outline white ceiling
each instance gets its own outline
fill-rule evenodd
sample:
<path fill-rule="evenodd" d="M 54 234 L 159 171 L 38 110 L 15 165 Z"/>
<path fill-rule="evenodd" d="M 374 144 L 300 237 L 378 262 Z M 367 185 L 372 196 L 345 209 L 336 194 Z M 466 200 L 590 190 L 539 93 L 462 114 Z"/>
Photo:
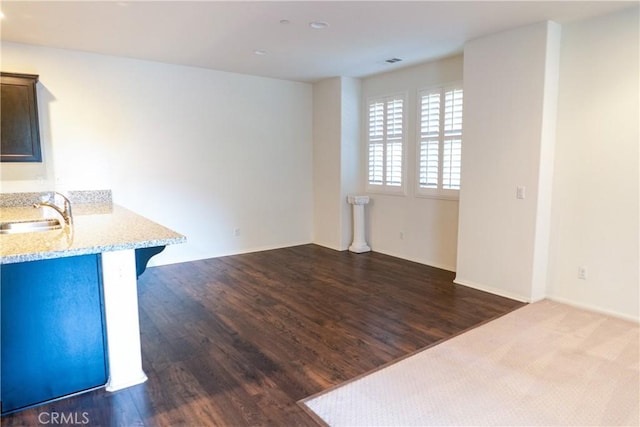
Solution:
<path fill-rule="evenodd" d="M 488 2 L 438 1 L 186 1 L 2 1 L 1 8 L 5 16 L 1 23 L 2 40 L 201 67 L 225 71 L 310 82 L 333 76 L 362 77 L 460 53 L 465 41 L 484 35 L 544 20 L 553 20 L 561 24 L 636 6 L 638 2 L 598 1 L 594 2 L 572 1 L 539 2 L 507 1 Z M 310 21 L 326 21 L 330 26 L 322 31 L 309 28 Z M 385 60 L 393 57 L 402 58 L 402 62 L 387 64 Z M 265 50 L 267 55 L 255 55 L 255 50 Z"/>

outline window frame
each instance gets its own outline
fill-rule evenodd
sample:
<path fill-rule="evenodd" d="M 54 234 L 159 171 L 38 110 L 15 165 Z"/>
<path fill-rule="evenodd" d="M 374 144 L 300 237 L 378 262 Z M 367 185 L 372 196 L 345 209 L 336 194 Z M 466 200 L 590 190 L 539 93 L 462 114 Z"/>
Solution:
<path fill-rule="evenodd" d="M 443 188 L 443 172 L 444 143 L 445 139 L 444 124 L 445 96 L 446 92 L 453 90 L 462 90 L 464 95 L 463 81 L 456 81 L 417 89 L 416 106 L 416 132 L 415 157 L 416 161 L 415 170 L 415 193 L 416 197 L 441 199 L 450 200 L 459 200 L 460 189 L 449 189 Z M 422 132 L 422 99 L 425 94 L 436 93 L 437 91 L 440 95 L 439 127 L 438 138 L 438 179 L 437 188 L 430 188 L 422 187 L 420 181 L 421 166 Z M 461 147 L 464 143 L 464 100 L 463 102 L 463 125 L 460 133 Z"/>
<path fill-rule="evenodd" d="M 365 160 L 365 184 L 366 192 L 371 193 L 406 196 L 407 186 L 407 151 L 408 146 L 407 123 L 408 92 L 397 92 L 390 94 L 370 97 L 366 98 L 364 110 L 365 114 L 364 120 Z M 383 147 L 383 162 L 382 167 L 383 173 L 382 184 L 372 184 L 370 178 L 370 156 L 371 150 L 370 127 L 370 106 L 375 103 L 383 101 L 386 109 L 387 102 L 394 100 L 402 100 L 402 136 L 400 141 L 402 150 L 401 159 L 401 185 L 390 185 L 386 180 L 388 162 L 386 157 L 388 141 L 386 137 L 387 118 L 385 109 L 385 117 L 383 127 L 385 130 L 385 134 L 382 139 Z"/>

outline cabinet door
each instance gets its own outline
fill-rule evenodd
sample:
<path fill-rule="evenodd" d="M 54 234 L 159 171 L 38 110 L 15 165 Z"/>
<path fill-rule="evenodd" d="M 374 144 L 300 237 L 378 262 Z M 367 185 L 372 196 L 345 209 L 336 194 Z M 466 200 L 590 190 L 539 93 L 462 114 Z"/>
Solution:
<path fill-rule="evenodd" d="M 1 109 L 0 144 L 0 162 L 41 162 L 42 160 L 39 131 L 36 84 L 38 80 L 38 75 L 32 75 L 9 73 L 0 73 L 0 104 Z"/>
<path fill-rule="evenodd" d="M 1 384 L 2 413 L 7 412 L 106 384 L 107 376 L 101 278 L 99 260 L 96 254 L 47 260 L 12 264 L 0 266 L 1 310 Z"/>

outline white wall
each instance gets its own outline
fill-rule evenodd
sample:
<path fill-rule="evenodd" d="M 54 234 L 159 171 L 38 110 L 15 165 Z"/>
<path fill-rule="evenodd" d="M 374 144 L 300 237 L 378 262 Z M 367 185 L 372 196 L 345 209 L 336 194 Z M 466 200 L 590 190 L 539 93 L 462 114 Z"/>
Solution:
<path fill-rule="evenodd" d="M 362 79 L 363 99 L 402 92 L 407 92 L 407 143 L 406 147 L 407 161 L 407 195 L 388 195 L 377 193 L 368 193 L 372 201 L 365 208 L 368 218 L 367 237 L 372 250 L 453 271 L 456 269 L 456 252 L 458 221 L 458 201 L 419 197 L 416 196 L 416 173 L 417 91 L 423 88 L 462 80 L 463 64 L 462 55 L 449 58 Z M 366 157 L 363 148 L 362 159 Z"/>
<path fill-rule="evenodd" d="M 353 223 L 352 206 L 346 202 L 347 195 L 361 193 L 363 186 L 363 177 L 361 157 L 362 153 L 361 136 L 361 96 L 362 88 L 360 79 L 342 77 L 341 110 L 342 116 L 341 143 L 341 194 L 340 198 L 341 214 L 341 249 L 347 249 L 353 240 Z"/>
<path fill-rule="evenodd" d="M 336 77 L 313 83 L 313 167 L 314 185 L 313 189 L 314 201 L 314 243 L 337 250 L 346 250 L 351 242 L 352 234 L 352 226 L 350 206 L 346 200 L 348 194 L 355 193 L 361 188 L 360 152 L 360 80 L 352 78 Z"/>
<path fill-rule="evenodd" d="M 21 165 L 2 164 L 2 192 L 48 189 L 71 190 L 112 188 L 115 202 L 186 235 L 189 243 L 171 247 L 153 259 L 160 264 L 311 242 L 312 237 L 312 85 L 187 67 L 2 42 L 2 70 L 40 74 L 39 106 L 45 161 L 38 169 L 27 170 Z M 234 237 L 235 228 L 240 229 L 240 236 Z"/>
<path fill-rule="evenodd" d="M 330 78 L 313 84 L 313 196 L 314 204 L 313 241 L 317 244 L 334 249 L 340 250 L 341 212 L 340 200 L 341 174 L 341 133 L 342 129 L 341 110 L 341 78 Z"/>
<path fill-rule="evenodd" d="M 456 282 L 525 301 L 543 298 L 546 277 L 550 199 L 551 165 L 554 141 L 553 130 L 557 89 L 556 82 L 560 37 L 559 26 L 549 21 L 477 39 L 466 44 L 464 51 L 464 88 L 465 92 L 463 160 L 459 218 L 458 263 Z M 517 186 L 525 186 L 525 199 L 516 199 Z"/>
<path fill-rule="evenodd" d="M 548 295 L 552 298 L 638 320 L 640 279 L 639 274 L 639 205 L 639 140 L 639 75 L 639 11 L 638 7 L 610 15 L 565 25 L 563 32 L 555 169 L 553 185 L 552 225 Z M 588 280 L 578 280 L 577 273 L 579 265 L 588 267 Z"/>

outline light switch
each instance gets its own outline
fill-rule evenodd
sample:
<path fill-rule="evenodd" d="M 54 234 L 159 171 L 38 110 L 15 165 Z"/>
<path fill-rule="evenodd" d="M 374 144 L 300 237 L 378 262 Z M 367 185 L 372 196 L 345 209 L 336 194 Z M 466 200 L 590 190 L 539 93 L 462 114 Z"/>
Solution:
<path fill-rule="evenodd" d="M 516 194 L 516 198 L 519 199 L 525 199 L 525 186 L 517 186 Z"/>

